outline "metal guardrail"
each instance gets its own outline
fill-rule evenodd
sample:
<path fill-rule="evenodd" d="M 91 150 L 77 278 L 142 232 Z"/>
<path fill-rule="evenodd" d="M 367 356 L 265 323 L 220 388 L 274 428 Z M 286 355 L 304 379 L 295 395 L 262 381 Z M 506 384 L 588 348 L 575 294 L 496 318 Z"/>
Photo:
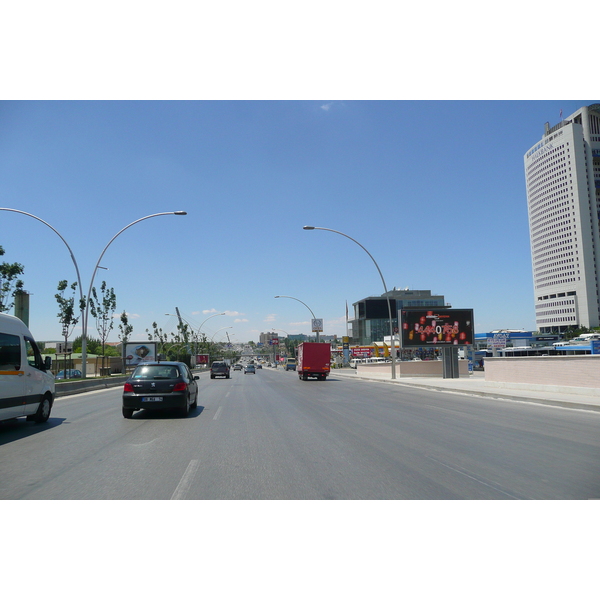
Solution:
<path fill-rule="evenodd" d="M 58 398 L 74 394 L 120 386 L 128 379 L 129 375 L 122 375 L 120 376 L 111 376 L 103 378 L 91 378 L 86 380 L 68 381 L 57 381 L 55 385 L 56 391 L 55 397 Z M 206 371 L 206 369 L 192 369 L 192 372 L 201 372 Z"/>
<path fill-rule="evenodd" d="M 105 389 L 122 385 L 127 380 L 128 376 L 111 376 L 113 377 L 99 378 L 84 380 L 57 382 L 55 386 L 56 390 L 56 397 L 58 398 L 79 393 L 101 389 Z"/>

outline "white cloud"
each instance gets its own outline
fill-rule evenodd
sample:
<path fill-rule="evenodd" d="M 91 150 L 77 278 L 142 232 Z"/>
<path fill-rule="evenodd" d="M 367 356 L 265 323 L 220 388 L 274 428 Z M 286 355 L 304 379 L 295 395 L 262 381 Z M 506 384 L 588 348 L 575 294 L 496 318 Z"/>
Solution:
<path fill-rule="evenodd" d="M 277 316 L 276 314 L 269 314 L 271 315 L 267 315 L 267 316 L 264 320 L 264 322 L 270 323 L 268 322 L 273 322 L 276 320 Z"/>
<path fill-rule="evenodd" d="M 236 318 L 234 321 L 234 323 L 239 323 L 248 322 L 248 319 L 243 318 L 245 319 Z"/>
<path fill-rule="evenodd" d="M 329 111 L 333 103 L 331 102 L 329 102 L 321 106 L 321 109 L 325 111 Z"/>

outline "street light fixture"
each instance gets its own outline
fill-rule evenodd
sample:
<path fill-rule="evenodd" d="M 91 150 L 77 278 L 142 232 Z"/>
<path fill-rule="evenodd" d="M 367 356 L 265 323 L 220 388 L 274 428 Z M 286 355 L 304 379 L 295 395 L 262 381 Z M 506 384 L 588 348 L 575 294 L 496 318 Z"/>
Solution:
<path fill-rule="evenodd" d="M 0 210 L 18 213 L 34 218 L 47 226 L 55 232 L 65 244 L 68 249 L 76 270 L 80 293 L 81 304 L 85 304 L 84 310 L 82 307 L 82 377 L 85 378 L 87 374 L 87 331 L 89 311 L 89 301 L 96 273 L 99 268 L 105 269 L 105 267 L 101 267 L 100 263 L 107 249 L 116 238 L 128 228 L 144 220 L 158 216 L 175 215 L 180 216 L 187 215 L 187 211 L 177 211 L 157 213 L 143 217 L 131 223 L 119 231 L 108 243 L 103 250 L 95 266 L 90 283 L 88 295 L 84 297 L 78 265 L 73 253 L 69 245 L 61 234 L 57 230 L 44 220 L 30 213 L 15 209 L 9 208 L 0 208 Z"/>
<path fill-rule="evenodd" d="M 234 328 L 232 327 L 234 326 L 228 326 L 221 328 L 215 332 L 211 338 L 211 343 L 212 343 L 216 334 L 220 331 L 224 329 Z"/>
<path fill-rule="evenodd" d="M 93 271 L 90 283 L 88 294 L 85 300 L 85 317 L 83 325 L 82 338 L 82 375 L 85 379 L 87 368 L 87 334 L 89 307 L 89 299 L 92 292 L 93 282 L 101 261 L 107 249 L 118 236 L 126 230 L 136 224 L 147 219 L 160 216 L 174 215 L 181 216 L 187 215 L 187 211 L 172 211 L 170 212 L 165 212 L 148 215 L 134 221 L 123 228 L 116 234 L 111 239 L 106 245 L 102 251 Z"/>
<path fill-rule="evenodd" d="M 313 312 L 307 304 L 297 298 L 289 296 L 278 295 L 274 297 L 277 298 L 288 298 L 293 299 L 303 304 L 310 312 L 313 318 L 313 320 L 316 319 L 314 312 Z M 316 341 L 319 342 L 319 333 L 317 330 L 316 335 Z"/>
<path fill-rule="evenodd" d="M 1 211 L 6 211 L 13 212 L 25 215 L 35 219 L 39 221 L 56 233 L 66 246 L 69 252 L 76 271 L 79 288 L 80 300 L 82 323 L 83 328 L 84 318 L 83 302 L 84 298 L 80 274 L 77 262 L 73 253 L 69 245 L 62 235 L 50 224 L 35 215 L 20 210 L 9 208 L 0 208 Z"/>
<path fill-rule="evenodd" d="M 224 316 L 226 313 L 224 312 L 222 313 L 218 313 L 210 316 L 202 322 L 198 329 L 198 333 L 201 333 L 202 326 L 210 319 L 214 317 L 220 316 Z"/>
<path fill-rule="evenodd" d="M 384 288 L 384 294 L 388 293 L 387 287 L 382 273 L 376 261 L 366 248 L 356 240 L 348 235 L 335 230 L 321 227 L 309 226 L 304 226 L 303 230 L 320 230 L 329 231 L 343 236 L 351 240 L 363 249 L 368 255 L 374 263 L 381 278 Z M 391 356 L 391 378 L 396 380 L 396 357 L 395 336 L 394 331 L 390 296 L 388 296 L 389 325 L 390 327 L 390 337 L 392 349 Z"/>

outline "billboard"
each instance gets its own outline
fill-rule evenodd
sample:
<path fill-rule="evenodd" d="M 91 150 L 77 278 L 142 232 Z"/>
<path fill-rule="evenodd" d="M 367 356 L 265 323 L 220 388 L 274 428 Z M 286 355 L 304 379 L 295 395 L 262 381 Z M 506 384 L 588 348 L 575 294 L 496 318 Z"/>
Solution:
<path fill-rule="evenodd" d="M 473 309 L 447 309 L 443 308 L 429 309 L 419 309 L 404 309 L 400 310 L 401 334 L 401 347 L 406 348 L 429 347 L 433 346 L 440 347 L 455 345 L 468 345 L 474 343 Z"/>
<path fill-rule="evenodd" d="M 207 354 L 197 354 L 196 357 L 196 364 L 199 365 L 208 365 L 209 363 L 209 355 Z"/>
<path fill-rule="evenodd" d="M 156 349 L 157 343 L 152 341 L 147 342 L 129 342 L 124 345 L 123 352 L 126 365 L 136 365 L 143 362 L 151 362 L 156 360 Z"/>
<path fill-rule="evenodd" d="M 359 347 L 352 347 L 350 350 L 353 358 L 367 358 L 373 356 L 373 347 L 367 346 L 363 346 Z"/>

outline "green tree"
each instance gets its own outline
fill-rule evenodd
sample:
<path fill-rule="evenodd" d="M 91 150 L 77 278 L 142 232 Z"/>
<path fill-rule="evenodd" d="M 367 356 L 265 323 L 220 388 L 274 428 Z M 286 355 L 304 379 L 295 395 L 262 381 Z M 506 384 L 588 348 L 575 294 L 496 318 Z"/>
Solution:
<path fill-rule="evenodd" d="M 99 300 L 95 286 L 92 289 L 92 293 L 89 302 L 91 315 L 96 319 L 96 328 L 99 334 L 102 345 L 102 366 L 104 369 L 105 361 L 105 352 L 106 342 L 111 331 L 114 325 L 114 312 L 116 309 L 116 296 L 114 292 L 114 288 L 108 288 L 104 280 L 100 286 L 101 297 Z"/>
<path fill-rule="evenodd" d="M 0 312 L 8 312 L 14 305 L 14 299 L 15 294 L 23 290 L 24 282 L 17 277 L 24 273 L 24 266 L 18 263 L 10 263 L 4 262 L 0 264 Z M 0 248 L 0 256 L 4 256 L 5 252 L 1 245 Z"/>
<path fill-rule="evenodd" d="M 67 372 L 67 353 L 68 339 L 79 320 L 75 315 L 74 309 L 75 305 L 75 299 L 74 295 L 77 287 L 77 282 L 73 283 L 70 287 L 73 292 L 73 296 L 65 298 L 65 291 L 69 287 L 67 280 L 60 280 L 58 286 L 58 294 L 54 294 L 60 309 L 57 315 L 62 326 L 62 333 L 64 341 L 64 348 L 65 376 Z"/>
<path fill-rule="evenodd" d="M 62 326 L 62 332 L 65 339 L 65 345 L 76 324 L 79 322 L 79 318 L 75 316 L 74 308 L 75 306 L 75 300 L 74 296 L 77 286 L 75 281 L 70 287 L 73 292 L 72 296 L 68 298 L 65 298 L 65 290 L 69 287 L 67 280 L 60 280 L 58 286 L 57 290 L 61 293 L 56 294 L 55 297 L 59 305 L 59 312 L 57 315 Z"/>
<path fill-rule="evenodd" d="M 120 331 L 119 338 L 122 342 L 124 346 L 128 341 L 133 331 L 133 326 L 129 323 L 128 316 L 125 310 L 120 314 L 120 320 L 119 329 Z"/>
<path fill-rule="evenodd" d="M 146 331 L 149 341 L 158 340 L 159 344 L 158 349 L 158 354 L 164 354 L 165 350 L 168 340 L 169 334 L 163 331 L 161 327 L 160 329 L 155 321 L 151 324 L 153 329 L 151 333 L 147 328 Z"/>
<path fill-rule="evenodd" d="M 124 309 L 120 316 L 120 321 L 119 328 L 120 332 L 119 337 L 122 343 L 122 350 L 123 364 L 122 368 L 124 373 L 126 372 L 125 347 L 133 331 L 133 326 L 129 323 L 128 316 Z"/>
<path fill-rule="evenodd" d="M 97 355 L 101 354 L 102 350 L 102 342 L 98 339 L 88 336 L 87 339 L 87 352 L 93 355 Z M 81 352 L 82 348 L 82 338 L 83 337 L 79 336 L 74 339 L 73 344 L 73 352 Z"/>

